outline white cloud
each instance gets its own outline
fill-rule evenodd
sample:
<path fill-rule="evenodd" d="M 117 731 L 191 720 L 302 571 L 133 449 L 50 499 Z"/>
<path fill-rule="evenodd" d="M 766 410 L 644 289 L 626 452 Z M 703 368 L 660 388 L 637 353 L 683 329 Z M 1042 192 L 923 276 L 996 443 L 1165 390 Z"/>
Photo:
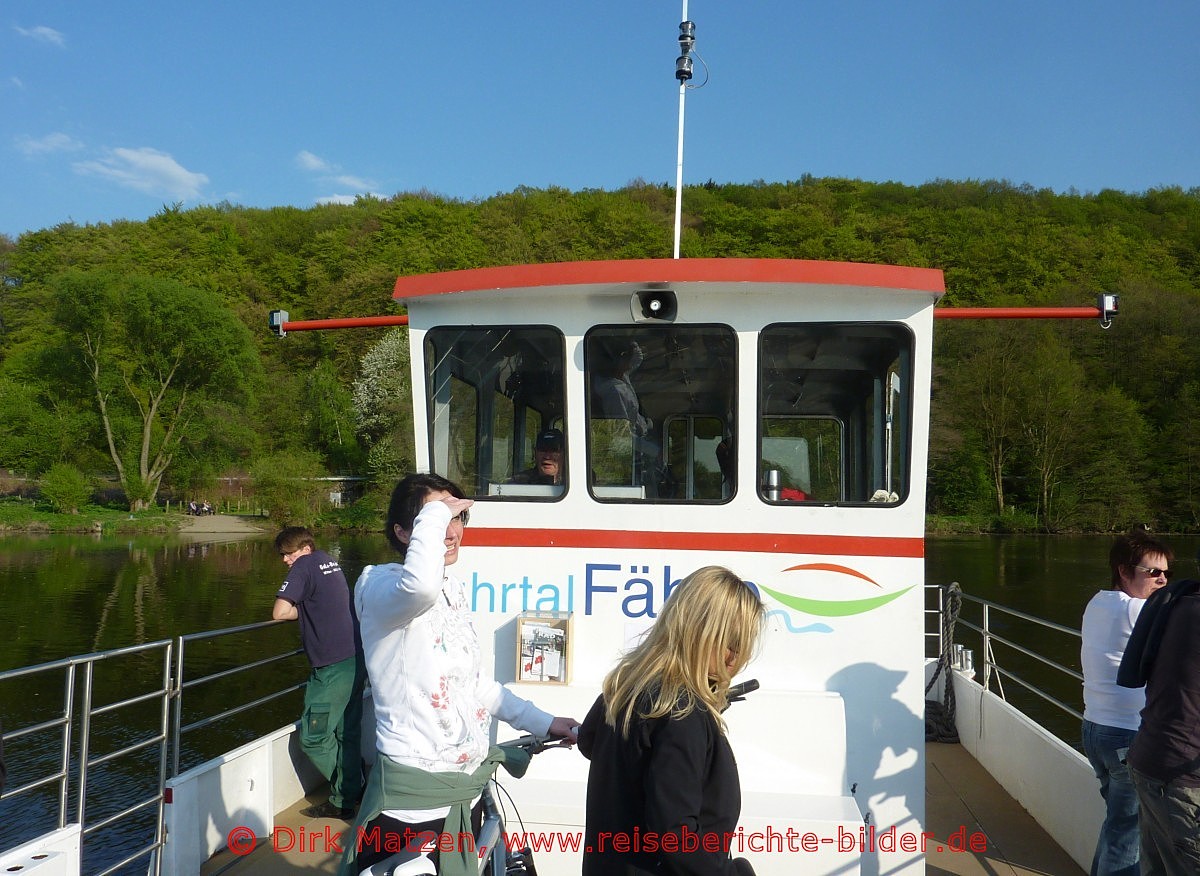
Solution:
<path fill-rule="evenodd" d="M 319 176 L 323 181 L 336 184 L 338 186 L 352 189 L 359 193 L 368 194 L 379 185 L 370 180 L 347 174 L 341 173 L 341 167 L 306 150 L 303 150 L 297 154 L 295 161 L 298 167 Z M 317 199 L 317 203 L 352 203 L 355 196 L 338 194 Z"/>
<path fill-rule="evenodd" d="M 348 175 L 341 175 L 336 177 L 334 181 L 340 185 L 354 189 L 360 192 L 366 192 L 377 186 L 374 182 Z"/>
<path fill-rule="evenodd" d="M 10 77 L 8 81 L 11 86 L 21 90 L 25 89 L 24 83 L 19 77 L 14 75 Z"/>
<path fill-rule="evenodd" d="M 157 196 L 168 196 L 182 201 L 201 197 L 201 187 L 208 183 L 209 179 L 206 175 L 186 170 L 168 154 L 147 147 L 136 149 L 118 148 L 111 150 L 103 159 L 74 163 L 73 168 L 80 174 L 98 176 L 112 180 L 123 186 Z"/>
<path fill-rule="evenodd" d="M 57 132 L 38 138 L 24 136 L 15 138 L 15 144 L 18 151 L 29 157 L 41 155 L 65 152 L 76 151 L 83 148 L 84 144 L 64 133 Z"/>
<path fill-rule="evenodd" d="M 23 28 L 19 26 L 14 26 L 14 28 L 19 35 L 41 42 L 52 44 L 61 47 L 65 47 L 65 38 L 62 33 L 47 26 L 38 26 L 31 28 Z"/>
<path fill-rule="evenodd" d="M 303 170 L 314 172 L 329 172 L 333 170 L 332 166 L 322 159 L 314 154 L 303 149 L 296 157 L 296 164 Z"/>

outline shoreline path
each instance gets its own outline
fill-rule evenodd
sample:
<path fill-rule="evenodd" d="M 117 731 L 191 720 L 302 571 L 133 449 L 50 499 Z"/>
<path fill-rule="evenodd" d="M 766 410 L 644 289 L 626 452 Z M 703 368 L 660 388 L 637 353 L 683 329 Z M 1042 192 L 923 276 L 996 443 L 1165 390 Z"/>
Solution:
<path fill-rule="evenodd" d="M 273 531 L 266 518 L 255 516 L 220 514 L 199 516 L 188 515 L 178 530 L 181 535 L 202 539 L 220 536 L 223 540 L 232 538 L 261 536 Z"/>

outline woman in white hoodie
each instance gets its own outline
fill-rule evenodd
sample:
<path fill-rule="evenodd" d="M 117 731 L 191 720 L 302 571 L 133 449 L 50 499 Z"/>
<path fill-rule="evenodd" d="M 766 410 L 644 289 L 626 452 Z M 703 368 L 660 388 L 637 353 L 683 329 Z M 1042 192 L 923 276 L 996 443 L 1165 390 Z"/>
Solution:
<path fill-rule="evenodd" d="M 364 837 L 359 849 L 349 842 L 343 872 L 356 873 L 387 857 L 418 834 L 451 835 L 454 841 L 438 843 L 444 864 L 450 845 L 462 854 L 460 834 L 468 830 L 484 783 L 495 767 L 490 748 L 490 727 L 493 715 L 521 731 L 575 740 L 576 719 L 552 716 L 509 691 L 483 670 L 477 635 L 471 622 L 468 590 L 447 568 L 456 562 L 472 502 L 455 483 L 435 474 L 412 474 L 400 481 L 392 494 L 385 533 L 403 562 L 365 567 L 356 585 L 354 599 L 375 706 L 378 755 L 351 838 Z"/>

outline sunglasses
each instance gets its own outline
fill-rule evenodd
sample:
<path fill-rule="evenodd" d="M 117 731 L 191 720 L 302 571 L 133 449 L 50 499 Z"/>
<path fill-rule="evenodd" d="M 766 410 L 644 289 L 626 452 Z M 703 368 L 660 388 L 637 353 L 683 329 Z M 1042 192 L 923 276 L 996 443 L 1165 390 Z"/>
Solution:
<path fill-rule="evenodd" d="M 1154 578 L 1161 576 L 1169 580 L 1172 576 L 1173 572 L 1169 569 L 1165 569 L 1135 565 L 1134 568 L 1145 572 L 1149 577 Z"/>

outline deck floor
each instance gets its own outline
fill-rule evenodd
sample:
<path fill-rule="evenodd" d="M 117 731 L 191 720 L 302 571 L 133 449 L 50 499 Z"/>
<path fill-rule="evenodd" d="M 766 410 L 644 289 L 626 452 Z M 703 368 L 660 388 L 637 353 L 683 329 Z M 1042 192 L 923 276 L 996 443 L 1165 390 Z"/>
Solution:
<path fill-rule="evenodd" d="M 243 856 L 236 856 L 226 848 L 213 855 L 200 869 L 201 876 L 286 876 L 290 874 L 336 874 L 341 854 L 326 851 L 326 836 L 339 835 L 343 846 L 350 829 L 348 823 L 334 819 L 307 819 L 300 815 L 300 810 L 320 801 L 324 798 L 319 796 L 300 801 L 276 815 L 277 835 L 281 826 L 291 831 L 296 840 L 292 848 L 284 849 L 284 839 L 279 840 L 280 849 L 276 851 L 270 839 L 260 840 L 252 852 Z M 299 841 L 301 828 L 306 839 L 302 847 Z"/>
<path fill-rule="evenodd" d="M 1084 872 L 960 745 L 927 743 L 926 800 L 927 830 L 938 840 L 927 853 L 927 876 L 1083 876 Z M 340 855 L 325 852 L 325 836 L 348 834 L 348 825 L 338 820 L 305 820 L 298 811 L 318 799 L 299 802 L 278 816 L 278 823 L 289 828 L 298 839 L 303 826 L 306 847 L 275 851 L 270 841 L 261 842 L 251 854 L 241 858 L 224 849 L 208 861 L 201 870 L 202 876 L 286 876 L 290 874 L 335 874 Z M 985 852 L 952 851 L 955 835 L 968 837 L 979 832 L 986 837 Z"/>
<path fill-rule="evenodd" d="M 926 829 L 945 844 L 940 851 L 927 852 L 927 876 L 1026 876 L 1031 873 L 1052 876 L 1082 876 L 1085 872 L 1051 839 L 1026 810 L 1013 800 L 962 746 L 956 744 L 926 743 Z M 986 852 L 976 854 L 949 850 L 950 837 L 965 827 L 967 837 L 978 830 L 986 836 Z"/>

